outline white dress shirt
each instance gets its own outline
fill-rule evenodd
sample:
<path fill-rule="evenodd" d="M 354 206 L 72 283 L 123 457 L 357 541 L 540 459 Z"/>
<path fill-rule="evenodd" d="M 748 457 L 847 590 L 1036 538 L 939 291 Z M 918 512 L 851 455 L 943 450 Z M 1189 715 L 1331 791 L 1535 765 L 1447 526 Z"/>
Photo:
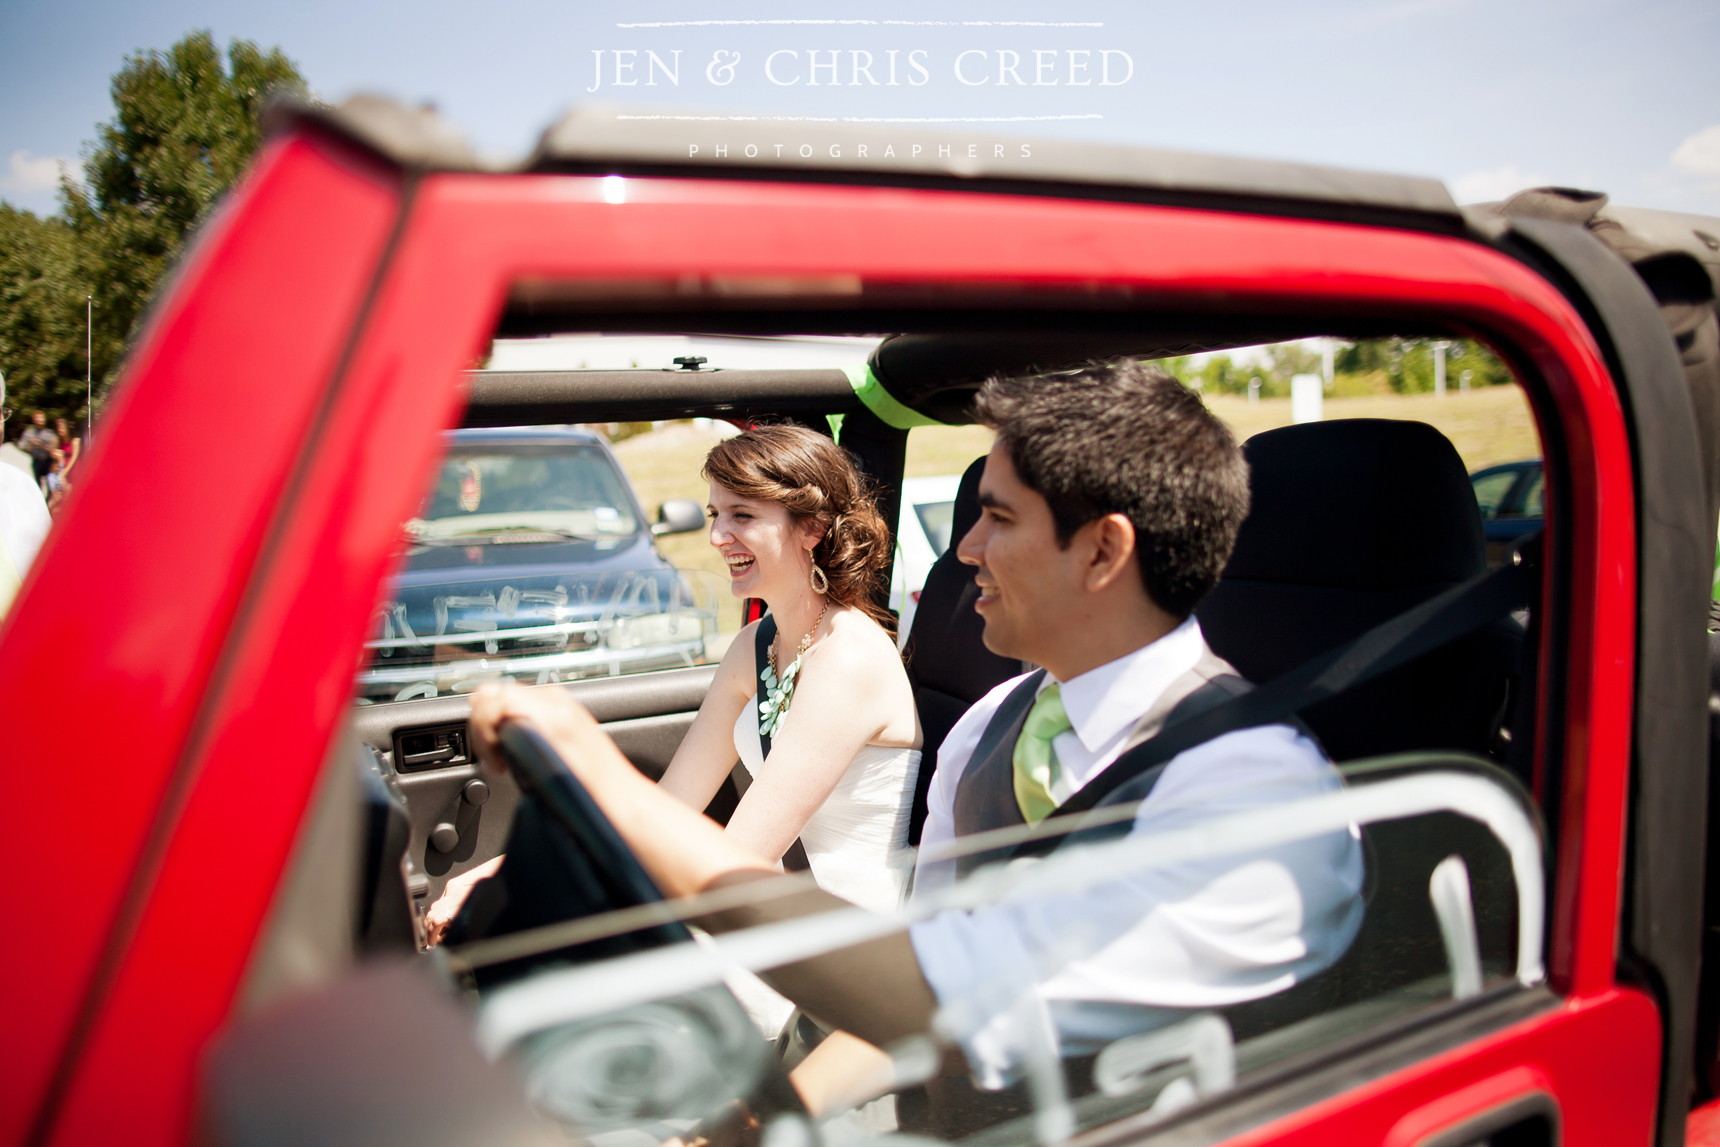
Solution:
<path fill-rule="evenodd" d="M 1360 837 L 1354 830 L 1255 852 L 1130 873 L 1058 898 L 1010 899 L 970 912 L 948 910 L 912 926 L 910 936 L 923 973 L 944 1009 L 943 1021 L 964 1048 L 981 1086 L 1003 1087 L 1020 1073 L 1033 1031 L 1051 1031 L 1063 1054 L 1088 1054 L 1113 1039 L 1170 1022 L 1192 1009 L 1219 1007 L 1275 994 L 1338 959 L 1362 921 Z M 1315 743 L 1290 726 L 1274 725 L 1229 733 L 1173 757 L 1135 816 L 1130 833 L 1161 832 L 1247 809 L 1310 797 L 1341 787 L 1341 779 Z M 1119 756 L 1132 728 L 1177 678 L 1195 665 L 1205 645 L 1192 616 L 1166 637 L 1060 685 L 1072 728 L 1052 741 L 1061 771 L 1052 795 L 1062 802 Z M 956 722 L 939 751 L 921 844 L 923 859 L 953 839 L 953 797 L 977 743 L 1000 704 L 1023 678 L 1018 677 L 993 689 Z M 954 879 L 954 864 L 922 859 L 916 873 L 915 898 L 943 889 Z"/>

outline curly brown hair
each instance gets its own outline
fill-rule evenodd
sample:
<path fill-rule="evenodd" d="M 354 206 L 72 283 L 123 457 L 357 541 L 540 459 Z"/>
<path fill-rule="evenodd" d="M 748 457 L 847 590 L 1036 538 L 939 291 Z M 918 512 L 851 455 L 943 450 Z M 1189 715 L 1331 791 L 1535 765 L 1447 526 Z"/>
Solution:
<path fill-rule="evenodd" d="M 708 480 L 744 497 L 782 505 L 796 521 L 816 520 L 825 526 L 824 535 L 813 550 L 813 559 L 829 581 L 829 598 L 841 605 L 859 609 L 892 633 L 896 620 L 876 599 L 891 558 L 890 534 L 870 488 L 849 454 L 830 439 L 801 426 L 767 425 L 753 428 L 710 449 L 701 474 Z"/>

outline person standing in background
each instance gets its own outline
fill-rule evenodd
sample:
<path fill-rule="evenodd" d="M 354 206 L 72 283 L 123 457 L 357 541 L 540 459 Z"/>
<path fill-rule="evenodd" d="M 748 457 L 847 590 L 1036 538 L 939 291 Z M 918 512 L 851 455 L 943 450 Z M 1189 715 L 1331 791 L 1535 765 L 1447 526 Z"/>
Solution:
<path fill-rule="evenodd" d="M 72 433 L 67 419 L 58 417 L 55 421 L 55 431 L 58 438 L 58 444 L 62 453 L 59 477 L 69 491 L 69 481 L 71 472 L 81 455 L 83 440 Z"/>
<path fill-rule="evenodd" d="M 59 439 L 56 433 L 48 427 L 45 412 L 38 409 L 32 412 L 32 423 L 18 438 L 18 446 L 31 456 L 34 477 L 38 484 L 42 483 L 50 470 L 53 450 L 59 446 Z"/>
<path fill-rule="evenodd" d="M 57 513 L 69 489 L 63 477 L 64 465 L 64 451 L 57 449 L 52 452 L 49 471 L 40 484 L 51 516 Z"/>

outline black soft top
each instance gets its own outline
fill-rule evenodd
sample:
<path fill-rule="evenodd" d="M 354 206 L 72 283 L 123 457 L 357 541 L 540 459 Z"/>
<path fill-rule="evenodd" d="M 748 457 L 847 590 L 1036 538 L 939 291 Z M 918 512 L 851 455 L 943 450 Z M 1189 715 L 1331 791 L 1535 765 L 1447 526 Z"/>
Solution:
<path fill-rule="evenodd" d="M 285 98 L 272 105 L 265 122 L 273 130 L 310 119 L 406 167 L 427 170 L 477 170 L 692 176 L 907 185 L 968 185 L 1021 192 L 1236 207 L 1450 231 L 1463 229 L 1463 216 L 1443 184 L 1435 179 L 1281 162 L 1107 145 L 984 131 L 933 131 L 913 124 L 829 122 L 756 115 L 592 105 L 576 108 L 544 132 L 533 154 L 518 164 L 489 164 L 479 159 L 458 133 L 428 108 L 413 109 L 379 96 L 360 95 L 334 107 Z"/>

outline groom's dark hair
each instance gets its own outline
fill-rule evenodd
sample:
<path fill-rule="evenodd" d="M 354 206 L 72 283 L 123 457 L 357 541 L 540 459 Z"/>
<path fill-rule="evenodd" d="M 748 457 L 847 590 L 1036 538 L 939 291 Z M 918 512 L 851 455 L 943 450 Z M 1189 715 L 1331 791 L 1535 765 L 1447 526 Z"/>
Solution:
<path fill-rule="evenodd" d="M 1196 394 L 1156 366 L 1122 358 L 1070 372 L 988 380 L 975 399 L 975 420 L 994 429 L 1021 482 L 1047 499 L 1059 544 L 1066 548 L 1077 529 L 1106 514 L 1120 513 L 1132 523 L 1144 586 L 1154 603 L 1175 617 L 1186 617 L 1219 580 L 1249 507 L 1248 469 L 1233 435 Z"/>

